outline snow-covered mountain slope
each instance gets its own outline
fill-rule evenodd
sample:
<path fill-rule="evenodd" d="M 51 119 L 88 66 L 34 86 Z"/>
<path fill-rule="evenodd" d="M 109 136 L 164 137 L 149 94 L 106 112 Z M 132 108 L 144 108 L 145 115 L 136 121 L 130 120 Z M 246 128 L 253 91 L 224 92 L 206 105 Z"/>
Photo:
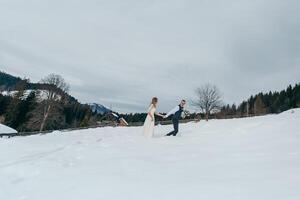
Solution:
<path fill-rule="evenodd" d="M 156 127 L 156 137 L 152 139 L 146 139 L 141 135 L 142 127 L 134 128 L 101 128 L 61 133 L 57 132 L 41 136 L 20 137 L 0 140 L 0 199 L 11 200 L 64 200 L 68 199 L 77 200 L 177 200 L 181 199 L 196 200 L 300 200 L 300 108 L 280 114 L 242 119 L 202 121 L 198 123 L 182 124 L 180 128 L 181 133 L 180 137 L 161 137 L 171 130 L 171 126 L 162 126 Z"/>
<path fill-rule="evenodd" d="M 17 133 L 17 131 L 11 128 L 4 125 L 0 124 L 0 135 L 1 133 L 4 134 L 2 133 L 8 134 L 12 134 Z"/>
<path fill-rule="evenodd" d="M 38 101 L 42 101 L 47 99 L 48 95 L 49 95 L 47 90 L 25 90 L 23 96 L 19 98 L 21 99 L 25 99 L 29 96 L 31 92 L 35 92 L 37 96 L 38 100 Z M 16 95 L 19 92 L 17 91 L 4 91 L 0 92 L 3 96 L 12 96 L 12 97 Z M 60 94 L 59 96 L 58 94 L 56 100 L 60 100 L 61 98 Z"/>
<path fill-rule="evenodd" d="M 97 114 L 104 114 L 110 112 L 111 112 L 111 110 L 100 104 L 94 103 L 90 103 L 92 104 L 88 104 L 91 108 L 93 112 L 97 112 Z"/>

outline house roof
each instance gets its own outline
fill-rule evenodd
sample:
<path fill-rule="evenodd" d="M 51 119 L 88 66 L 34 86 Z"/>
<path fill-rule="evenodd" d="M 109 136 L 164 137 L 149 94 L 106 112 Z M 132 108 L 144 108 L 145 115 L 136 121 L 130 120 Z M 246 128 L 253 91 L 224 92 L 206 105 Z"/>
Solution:
<path fill-rule="evenodd" d="M 17 133 L 17 131 L 9 127 L 2 124 L 0 124 L 0 134 L 5 134 L 3 133 L 8 134 L 9 134 L 12 133 L 10 134 Z"/>

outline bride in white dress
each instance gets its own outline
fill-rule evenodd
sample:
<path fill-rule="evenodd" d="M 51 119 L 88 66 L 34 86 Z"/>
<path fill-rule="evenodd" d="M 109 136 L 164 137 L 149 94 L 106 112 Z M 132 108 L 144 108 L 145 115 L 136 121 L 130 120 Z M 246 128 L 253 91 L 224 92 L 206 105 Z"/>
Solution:
<path fill-rule="evenodd" d="M 157 97 L 153 97 L 151 103 L 150 108 L 149 106 L 148 113 L 146 119 L 144 123 L 143 132 L 144 136 L 149 138 L 153 137 L 154 133 L 155 119 L 155 115 L 162 117 L 164 117 L 164 116 L 158 113 L 156 113 L 156 109 L 158 101 L 158 99 Z"/>

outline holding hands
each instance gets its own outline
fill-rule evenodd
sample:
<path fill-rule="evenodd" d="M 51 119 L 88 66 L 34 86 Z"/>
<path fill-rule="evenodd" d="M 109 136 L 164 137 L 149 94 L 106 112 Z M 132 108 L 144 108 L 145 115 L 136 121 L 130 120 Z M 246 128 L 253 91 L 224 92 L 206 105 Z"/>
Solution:
<path fill-rule="evenodd" d="M 165 115 L 164 115 L 160 113 L 155 113 L 156 115 L 161 117 L 164 118 L 165 118 Z"/>

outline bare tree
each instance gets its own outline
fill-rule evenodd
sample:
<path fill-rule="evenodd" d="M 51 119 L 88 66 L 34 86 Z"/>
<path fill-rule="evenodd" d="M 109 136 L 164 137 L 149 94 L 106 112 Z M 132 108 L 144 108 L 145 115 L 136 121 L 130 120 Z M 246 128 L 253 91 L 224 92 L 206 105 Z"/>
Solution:
<path fill-rule="evenodd" d="M 198 108 L 199 108 L 201 112 L 205 113 L 206 119 L 208 122 L 209 115 L 213 112 L 219 111 L 222 106 L 222 98 L 221 94 L 219 90 L 215 85 L 207 84 L 203 86 L 198 88 L 195 90 L 196 98 L 193 102 L 193 105 Z"/>
<path fill-rule="evenodd" d="M 44 90 L 40 91 L 40 98 L 44 103 L 45 104 L 43 112 L 42 121 L 40 127 L 40 131 L 42 131 L 43 130 L 48 117 L 51 110 L 55 102 L 59 102 L 62 98 L 62 96 L 66 94 L 69 90 L 69 86 L 62 77 L 62 76 L 54 74 L 51 74 L 46 77 L 39 82 L 44 85 Z"/>

